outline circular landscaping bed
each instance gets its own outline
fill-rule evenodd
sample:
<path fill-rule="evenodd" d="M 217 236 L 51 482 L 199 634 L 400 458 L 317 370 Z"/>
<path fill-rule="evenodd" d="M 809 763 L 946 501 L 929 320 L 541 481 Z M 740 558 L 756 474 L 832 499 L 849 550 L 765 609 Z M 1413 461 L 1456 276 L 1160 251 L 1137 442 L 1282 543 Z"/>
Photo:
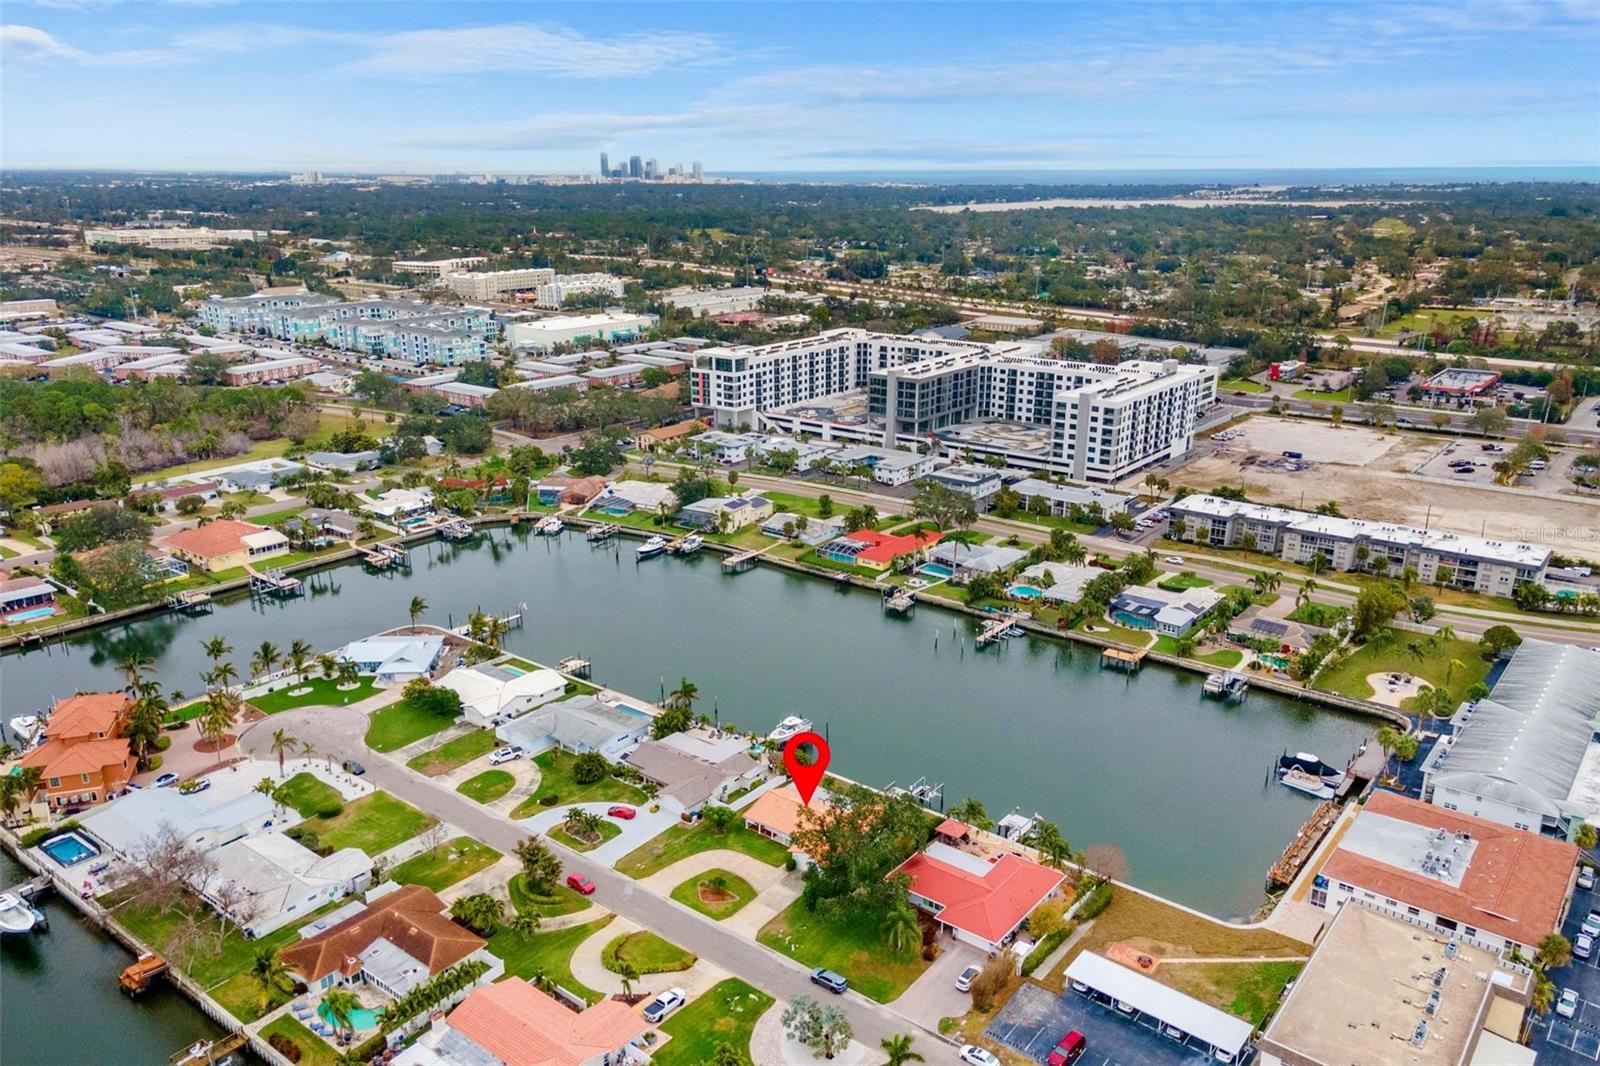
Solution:
<path fill-rule="evenodd" d="M 726 870 L 713 868 L 690 878 L 679 885 L 671 893 L 671 898 L 716 920 L 722 920 L 736 913 L 754 899 L 757 893 L 747 880 Z"/>
<path fill-rule="evenodd" d="M 516 780 L 514 775 L 506 771 L 496 769 L 486 771 L 468 779 L 457 786 L 458 792 L 482 804 L 491 803 L 501 798 L 515 786 Z"/>
<path fill-rule="evenodd" d="M 292 689 L 288 690 L 287 695 L 293 697 L 303 696 L 312 693 L 315 687 L 308 685 L 303 685 Z"/>
<path fill-rule="evenodd" d="M 639 931 L 620 936 L 610 941 L 602 951 L 602 964 L 611 972 L 620 972 L 621 963 L 629 963 L 639 975 L 685 971 L 697 962 L 696 956 L 649 931 Z"/>
<path fill-rule="evenodd" d="M 576 830 L 564 821 L 548 830 L 548 835 L 570 848 L 580 851 L 589 851 L 603 843 L 618 836 L 622 830 L 614 821 L 607 819 L 601 821 L 597 828 L 586 834 Z"/>
<path fill-rule="evenodd" d="M 193 750 L 202 753 L 209 753 L 213 754 L 229 748 L 235 745 L 237 741 L 237 736 L 230 734 L 225 734 L 216 742 L 209 738 L 202 738 L 193 745 Z"/>

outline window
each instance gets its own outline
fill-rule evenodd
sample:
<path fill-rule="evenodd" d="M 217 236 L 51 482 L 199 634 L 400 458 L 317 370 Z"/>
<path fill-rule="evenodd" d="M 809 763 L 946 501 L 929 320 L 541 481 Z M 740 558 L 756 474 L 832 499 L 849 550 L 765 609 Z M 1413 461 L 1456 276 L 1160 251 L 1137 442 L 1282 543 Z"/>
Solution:
<path fill-rule="evenodd" d="M 1416 907 L 1408 907 L 1406 909 L 1406 913 L 1411 916 L 1416 917 L 1420 917 L 1420 910 Z"/>

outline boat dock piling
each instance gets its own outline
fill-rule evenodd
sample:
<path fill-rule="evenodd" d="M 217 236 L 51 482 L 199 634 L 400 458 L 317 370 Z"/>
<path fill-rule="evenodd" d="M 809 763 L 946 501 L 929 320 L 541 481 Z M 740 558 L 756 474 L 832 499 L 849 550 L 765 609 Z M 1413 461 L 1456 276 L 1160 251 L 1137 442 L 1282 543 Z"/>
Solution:
<path fill-rule="evenodd" d="M 916 601 L 912 592 L 903 588 L 886 588 L 883 593 L 883 605 L 886 610 L 897 613 L 905 613 L 911 610 Z"/>
<path fill-rule="evenodd" d="M 753 568 L 756 564 L 756 560 L 762 553 L 764 549 L 753 549 L 731 556 L 724 557 L 721 562 L 721 568 L 724 573 L 733 574 L 741 573 Z"/>
<path fill-rule="evenodd" d="M 1337 820 L 1341 808 L 1335 802 L 1325 801 L 1319 805 L 1269 872 L 1267 879 L 1268 892 L 1292 885 Z"/>
<path fill-rule="evenodd" d="M 251 592 L 258 595 L 283 598 L 304 595 L 304 586 L 300 580 L 281 571 L 259 572 L 247 564 L 245 568 L 249 576 Z"/>
<path fill-rule="evenodd" d="M 1008 631 L 1018 624 L 1026 615 L 1014 612 L 1007 612 L 1001 614 L 993 619 L 985 622 L 982 629 L 975 639 L 976 647 L 981 648 L 1004 637 Z"/>
<path fill-rule="evenodd" d="M 592 663 L 587 659 L 576 656 L 561 659 L 557 666 L 558 672 L 572 676 L 585 678 L 589 678 L 592 668 Z"/>
<path fill-rule="evenodd" d="M 373 569 L 382 570 L 394 567 L 409 567 L 409 556 L 406 551 L 393 544 L 385 542 L 366 547 L 357 547 L 366 566 Z"/>
<path fill-rule="evenodd" d="M 440 524 L 437 528 L 441 536 L 449 540 L 458 541 L 470 538 L 474 531 L 471 524 L 462 519 L 456 518 Z"/>
<path fill-rule="evenodd" d="M 1116 647 L 1107 647 L 1102 650 L 1101 666 L 1111 666 L 1132 672 L 1138 669 L 1148 651 L 1148 647 L 1135 649 Z"/>
<path fill-rule="evenodd" d="M 617 525 L 609 523 L 602 523 L 589 528 L 586 534 L 587 541 L 597 543 L 607 541 L 615 537 L 619 530 Z"/>
<path fill-rule="evenodd" d="M 198 589 L 194 589 L 175 593 L 166 597 L 166 603 L 172 610 L 188 613 L 210 613 L 213 609 L 212 597 L 209 591 Z"/>

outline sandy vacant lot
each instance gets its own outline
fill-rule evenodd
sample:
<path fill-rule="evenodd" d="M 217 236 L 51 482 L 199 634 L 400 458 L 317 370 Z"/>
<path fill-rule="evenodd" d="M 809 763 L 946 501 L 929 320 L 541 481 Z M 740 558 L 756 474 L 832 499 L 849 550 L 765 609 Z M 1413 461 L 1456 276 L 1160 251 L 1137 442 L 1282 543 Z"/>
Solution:
<path fill-rule="evenodd" d="M 1434 435 L 1382 431 L 1260 416 L 1239 424 L 1240 437 L 1221 443 L 1168 476 L 1174 484 L 1206 490 L 1224 483 L 1244 487 L 1254 501 L 1309 508 L 1335 499 L 1345 515 L 1547 545 L 1557 552 L 1600 558 L 1600 506 L 1567 498 L 1543 497 L 1461 485 L 1437 485 L 1409 475 L 1444 444 Z M 1304 453 L 1309 469 L 1293 471 L 1261 463 L 1278 458 L 1285 449 Z"/>

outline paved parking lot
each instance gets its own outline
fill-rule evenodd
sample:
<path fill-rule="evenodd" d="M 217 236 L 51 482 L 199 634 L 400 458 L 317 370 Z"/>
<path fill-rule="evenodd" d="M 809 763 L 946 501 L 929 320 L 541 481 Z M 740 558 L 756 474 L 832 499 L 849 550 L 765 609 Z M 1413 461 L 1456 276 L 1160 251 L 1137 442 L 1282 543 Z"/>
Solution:
<path fill-rule="evenodd" d="M 1552 972 L 1551 977 L 1556 986 L 1558 998 L 1562 990 L 1573 989 L 1581 1001 L 1573 1019 L 1562 1018 L 1554 1011 L 1534 1024 L 1532 1046 L 1537 1050 L 1539 1066 L 1576 1066 L 1600 1061 L 1600 949 L 1589 960 L 1574 958 L 1569 966 Z M 1595 892 L 1579 889 L 1574 892 L 1572 905 L 1561 932 L 1572 941 L 1576 941 L 1582 922 L 1591 909 L 1600 909 L 1600 897 Z"/>
<path fill-rule="evenodd" d="M 1059 996 L 1036 984 L 1023 984 L 986 1030 L 986 1035 L 1042 1063 L 1062 1036 L 1075 1029 L 1085 1034 L 1086 1051 L 1076 1066 L 1200 1066 L 1214 1062 L 1206 1051 L 1180 1045 L 1154 1031 L 1154 1019 L 1122 1017 L 1108 1005 L 1071 991 Z M 1248 1062 L 1251 1053 L 1248 1048 L 1243 1061 Z"/>

